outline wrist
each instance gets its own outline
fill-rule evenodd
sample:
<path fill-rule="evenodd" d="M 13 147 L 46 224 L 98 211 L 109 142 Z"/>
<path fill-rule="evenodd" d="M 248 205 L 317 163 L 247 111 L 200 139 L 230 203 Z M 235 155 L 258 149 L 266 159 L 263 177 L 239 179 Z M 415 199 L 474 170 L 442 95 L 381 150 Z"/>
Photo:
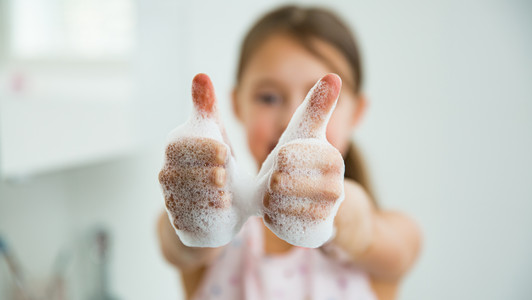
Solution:
<path fill-rule="evenodd" d="M 369 248 L 373 239 L 375 215 L 370 199 L 361 186 L 350 180 L 345 180 L 345 198 L 340 207 L 334 221 L 334 225 L 336 229 L 336 234 L 331 241 L 332 244 L 340 248 L 348 254 L 352 259 L 356 260 L 360 258 Z"/>

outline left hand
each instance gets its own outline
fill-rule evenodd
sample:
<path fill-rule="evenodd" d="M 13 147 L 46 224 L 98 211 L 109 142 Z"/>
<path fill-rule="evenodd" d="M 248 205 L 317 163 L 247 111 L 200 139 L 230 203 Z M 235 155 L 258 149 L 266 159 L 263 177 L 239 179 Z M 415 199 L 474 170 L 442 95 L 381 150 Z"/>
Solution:
<path fill-rule="evenodd" d="M 337 100 L 341 85 L 341 80 L 337 75 L 329 74 L 322 78 L 310 92 L 305 100 L 296 111 L 278 144 L 261 168 L 260 174 L 269 174 L 262 200 L 265 224 L 280 237 L 293 244 L 310 247 L 316 247 L 317 242 L 308 243 L 299 237 L 294 239 L 293 232 L 312 235 L 312 232 L 304 232 L 312 226 L 298 226 L 291 224 L 290 220 L 303 224 L 318 224 L 326 221 L 335 214 L 339 204 L 344 195 L 344 164 L 342 156 L 339 151 L 326 140 L 325 131 L 328 120 Z M 332 217 L 331 219 L 329 229 L 332 233 Z M 325 240 L 327 237 L 317 238 Z"/>

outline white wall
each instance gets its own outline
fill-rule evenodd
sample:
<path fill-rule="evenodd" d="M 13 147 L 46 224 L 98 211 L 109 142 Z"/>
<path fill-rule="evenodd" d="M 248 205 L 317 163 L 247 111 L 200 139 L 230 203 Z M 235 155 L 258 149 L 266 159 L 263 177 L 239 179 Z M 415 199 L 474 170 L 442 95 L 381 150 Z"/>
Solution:
<path fill-rule="evenodd" d="M 370 7 L 357 12 L 357 4 L 352 8 L 365 50 L 369 75 L 367 89 L 372 101 L 372 111 L 358 134 L 364 145 L 372 166 L 381 201 L 387 205 L 408 211 L 419 220 L 425 235 L 425 248 L 418 265 L 404 287 L 403 299 L 531 299 L 532 289 L 526 283 L 531 279 L 532 227 L 532 157 L 532 56 L 532 4 L 513 1 L 441 1 L 437 2 L 414 2 Z"/>
<path fill-rule="evenodd" d="M 532 254 L 532 184 L 532 56 L 532 5 L 524 1 L 453 1 L 385 1 L 332 1 L 332 6 L 353 25 L 359 37 L 366 64 L 366 89 L 371 101 L 370 111 L 355 136 L 366 154 L 380 201 L 384 206 L 406 211 L 419 221 L 425 236 L 425 245 L 421 258 L 403 286 L 401 299 L 531 299 Z M 163 262 L 157 248 L 154 221 L 163 204 L 156 178 L 162 157 L 162 146 L 167 132 L 186 118 L 191 108 L 189 86 L 194 73 L 205 72 L 213 79 L 229 134 L 243 160 L 251 164 L 240 129 L 232 117 L 228 103 L 240 39 L 253 20 L 272 4 L 266 1 L 240 3 L 213 1 L 209 3 L 138 0 L 139 27 L 136 66 L 136 89 L 137 131 L 143 139 L 145 147 L 139 154 L 92 166 L 47 174 L 20 183 L 0 182 L 0 233 L 9 241 L 30 274 L 37 280 L 47 277 L 57 250 L 98 223 L 109 227 L 114 238 L 111 268 L 113 291 L 123 299 L 175 299 L 181 291 L 174 271 Z"/>

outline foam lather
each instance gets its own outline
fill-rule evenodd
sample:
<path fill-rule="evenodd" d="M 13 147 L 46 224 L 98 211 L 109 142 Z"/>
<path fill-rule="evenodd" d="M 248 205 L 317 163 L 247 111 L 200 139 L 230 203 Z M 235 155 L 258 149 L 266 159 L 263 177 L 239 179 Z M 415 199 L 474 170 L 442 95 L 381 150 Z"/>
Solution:
<path fill-rule="evenodd" d="M 168 137 L 164 165 L 159 175 L 169 219 L 184 245 L 196 247 L 218 247 L 229 243 L 249 217 L 254 215 L 263 217 L 266 225 L 280 238 L 294 245 L 317 248 L 331 238 L 333 231 L 333 220 L 344 197 L 343 179 L 344 167 L 342 156 L 326 139 L 326 126 L 337 101 L 341 85 L 341 79 L 336 74 L 328 74 L 318 81 L 298 108 L 276 146 L 265 160 L 256 178 L 240 170 L 234 156 L 218 112 L 213 86 L 207 75 L 199 74 L 193 79 L 192 92 L 194 111 L 189 120 L 172 131 Z"/>

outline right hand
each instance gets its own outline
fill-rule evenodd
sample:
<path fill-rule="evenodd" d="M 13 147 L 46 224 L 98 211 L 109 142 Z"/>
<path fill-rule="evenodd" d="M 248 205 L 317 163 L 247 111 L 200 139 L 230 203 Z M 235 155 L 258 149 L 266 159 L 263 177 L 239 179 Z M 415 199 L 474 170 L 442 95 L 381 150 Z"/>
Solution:
<path fill-rule="evenodd" d="M 230 186 L 230 178 L 228 170 L 231 153 L 231 149 L 218 114 L 213 86 L 208 76 L 204 74 L 197 74 L 193 80 L 192 93 L 196 117 L 195 122 L 201 122 L 214 121 L 217 125 L 223 141 L 201 135 L 190 135 L 190 132 L 184 132 L 184 136 L 170 142 L 167 146 L 165 164 L 159 174 L 159 181 L 163 189 L 166 206 L 171 222 L 184 243 L 190 245 L 200 241 L 200 245 L 204 246 L 211 238 L 226 226 L 237 220 L 231 212 L 233 195 Z M 216 217 L 224 214 L 224 221 L 233 218 L 229 222 L 221 225 Z M 183 238 L 181 234 L 192 236 L 192 239 Z"/>

